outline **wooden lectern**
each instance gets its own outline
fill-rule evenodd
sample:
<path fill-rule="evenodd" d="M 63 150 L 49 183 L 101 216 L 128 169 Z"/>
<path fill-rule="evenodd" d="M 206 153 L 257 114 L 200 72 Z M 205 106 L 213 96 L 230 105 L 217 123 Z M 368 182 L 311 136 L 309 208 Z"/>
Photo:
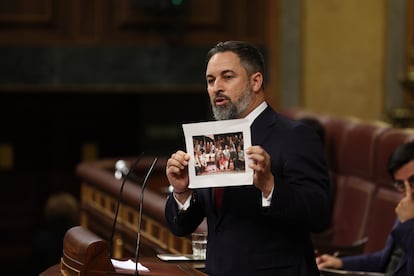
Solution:
<path fill-rule="evenodd" d="M 45 271 L 41 276 L 50 276 L 61 275 L 70 276 L 74 275 L 79 276 L 99 276 L 104 275 L 108 276 L 115 275 L 133 275 L 135 271 L 116 268 L 113 267 L 110 257 L 109 247 L 106 241 L 102 239 L 87 229 L 81 226 L 75 226 L 68 230 L 64 236 L 63 245 L 63 255 L 59 266 L 60 270 L 58 273 L 57 265 Z M 162 262 L 156 258 L 145 258 L 142 263 L 150 271 L 139 271 L 139 275 L 164 276 L 178 276 L 187 275 L 206 276 L 206 274 L 194 268 L 194 262 L 186 263 L 187 262 L 171 263 Z"/>
<path fill-rule="evenodd" d="M 63 255 L 61 259 L 61 273 L 64 275 L 75 275 L 79 276 L 90 275 L 108 275 L 115 271 L 110 259 L 109 248 L 107 242 L 85 228 L 81 226 L 75 226 L 67 231 L 64 237 L 63 244 Z"/>

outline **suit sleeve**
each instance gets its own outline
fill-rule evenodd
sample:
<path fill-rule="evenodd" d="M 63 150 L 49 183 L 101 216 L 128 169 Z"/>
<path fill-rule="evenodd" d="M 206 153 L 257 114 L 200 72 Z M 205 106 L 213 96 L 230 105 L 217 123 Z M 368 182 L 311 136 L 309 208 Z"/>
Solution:
<path fill-rule="evenodd" d="M 170 229 L 172 233 L 178 236 L 184 236 L 189 234 L 195 231 L 204 218 L 204 212 L 199 201 L 199 197 L 196 191 L 194 191 L 192 197 L 191 202 L 189 208 L 185 211 L 179 210 L 178 206 L 172 194 L 170 194 L 167 200 L 165 208 L 165 217 Z"/>

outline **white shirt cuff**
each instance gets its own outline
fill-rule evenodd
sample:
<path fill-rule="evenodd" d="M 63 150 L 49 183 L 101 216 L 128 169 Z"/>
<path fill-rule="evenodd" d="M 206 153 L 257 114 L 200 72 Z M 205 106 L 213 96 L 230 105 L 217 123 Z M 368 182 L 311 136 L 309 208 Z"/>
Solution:
<path fill-rule="evenodd" d="M 190 194 L 190 195 L 183 204 L 176 198 L 174 192 L 173 194 L 174 198 L 178 206 L 178 208 L 180 211 L 184 211 L 187 210 L 190 205 L 191 200 L 192 196 L 192 194 Z"/>
<path fill-rule="evenodd" d="M 262 207 L 269 207 L 271 204 L 272 197 L 274 189 L 274 185 L 271 191 L 268 196 L 269 197 L 264 197 L 262 192 Z"/>

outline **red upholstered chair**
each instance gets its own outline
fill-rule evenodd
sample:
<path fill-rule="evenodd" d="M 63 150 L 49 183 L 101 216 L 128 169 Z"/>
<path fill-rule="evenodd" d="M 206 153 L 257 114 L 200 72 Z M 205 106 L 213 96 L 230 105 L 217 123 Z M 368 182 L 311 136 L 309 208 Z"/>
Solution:
<path fill-rule="evenodd" d="M 359 254 L 363 252 L 367 239 L 365 231 L 367 222 L 369 215 L 369 211 L 375 192 L 375 185 L 371 182 L 355 176 L 347 176 L 339 174 L 337 178 L 335 199 L 333 209 L 333 218 L 331 228 L 321 234 L 313 235 L 314 248 L 321 254 L 326 253 L 331 254 L 335 254 L 342 256 Z"/>
<path fill-rule="evenodd" d="M 334 209 L 336 204 L 342 206 L 343 197 L 341 196 L 343 188 L 344 181 L 338 181 L 339 157 L 341 151 L 344 144 L 342 141 L 348 128 L 350 128 L 356 121 L 352 119 L 344 118 L 340 118 L 329 116 L 320 116 L 316 118 L 322 123 L 325 130 L 325 155 L 331 178 L 331 188 L 333 204 Z M 316 250 L 317 250 L 321 253 L 332 253 L 338 250 L 338 247 L 333 247 L 332 242 L 334 235 L 334 221 L 332 218 L 331 227 L 320 233 L 313 233 L 312 238 Z"/>
<path fill-rule="evenodd" d="M 336 191 L 333 209 L 332 234 L 331 246 L 340 248 L 345 246 L 352 247 L 352 245 L 358 244 L 358 251 L 353 251 L 352 254 L 358 254 L 363 252 L 363 243 L 361 246 L 361 241 L 366 241 L 366 228 L 370 209 L 376 190 L 376 185 L 374 181 L 374 163 L 373 161 L 376 141 L 386 130 L 391 127 L 387 124 L 382 124 L 352 120 L 342 125 L 342 129 L 335 134 L 343 137 L 331 137 L 333 143 L 328 151 L 331 155 L 331 163 L 332 169 L 335 174 L 334 178 Z M 318 250 L 318 244 L 314 245 Z M 324 248 L 321 244 L 319 248 Z"/>
<path fill-rule="evenodd" d="M 325 154 L 331 174 L 331 178 L 334 189 L 333 215 L 331 228 L 321 233 L 314 233 L 312 237 L 315 247 L 320 253 L 331 253 L 338 252 L 342 255 L 348 255 L 373 252 L 382 248 L 395 220 L 395 207 L 401 196 L 391 187 L 391 178 L 388 174 L 387 169 L 388 158 L 398 145 L 410 141 L 414 141 L 414 130 L 393 128 L 386 123 L 373 123 L 345 117 L 339 118 L 296 109 L 288 112 L 289 116 L 296 119 L 306 116 L 314 117 L 320 121 L 325 129 Z"/>
<path fill-rule="evenodd" d="M 376 149 L 376 144 L 382 135 L 392 128 L 387 123 L 356 121 L 347 130 L 341 142 L 343 143 L 338 160 L 338 172 L 347 175 L 353 175 L 370 180 L 374 180 L 374 158 Z"/>
<path fill-rule="evenodd" d="M 369 214 L 369 211 L 375 191 L 375 184 L 359 177 L 350 176 L 346 176 L 344 185 L 337 189 L 338 192 L 336 196 L 338 200 L 335 202 L 333 220 L 334 233 L 332 243 L 336 245 L 350 245 L 362 239 L 366 236 L 366 227 Z"/>
<path fill-rule="evenodd" d="M 333 241 L 334 244 L 350 244 L 365 237 L 366 233 L 366 226 L 372 200 L 376 189 L 376 185 L 374 181 L 374 163 L 373 161 L 376 141 L 386 130 L 391 127 L 387 124 L 381 124 L 366 122 L 355 122 L 347 129 L 341 142 L 342 143 L 338 158 L 338 174 L 337 178 L 338 184 L 336 195 L 337 199 L 334 206 L 334 211 L 333 222 L 335 230 Z"/>
<path fill-rule="evenodd" d="M 387 188 L 380 187 L 374 197 L 372 206 L 368 221 L 367 230 L 367 235 L 368 239 L 364 249 L 364 253 L 371 253 L 380 250 L 384 247 L 387 237 L 391 230 L 396 218 L 395 209 L 397 205 L 401 198 L 401 195 L 397 192 Z"/>
<path fill-rule="evenodd" d="M 327 162 L 330 170 L 334 174 L 338 172 L 339 168 L 339 152 L 343 151 L 342 147 L 344 144 L 342 140 L 345 136 L 344 134 L 353 124 L 357 122 L 356 120 L 344 118 L 338 118 L 326 116 L 320 119 L 325 129 L 325 145 Z"/>
<path fill-rule="evenodd" d="M 393 151 L 400 145 L 406 142 L 414 141 L 414 130 L 410 129 L 389 128 L 379 137 L 375 146 L 374 165 L 375 184 L 379 187 L 374 197 L 372 207 L 369 216 L 367 231 L 368 240 L 364 252 L 369 253 L 382 249 L 393 225 L 396 218 L 395 212 L 395 208 L 401 198 L 401 195 L 395 191 L 391 184 L 391 177 L 387 171 L 387 166 L 388 160 Z"/>

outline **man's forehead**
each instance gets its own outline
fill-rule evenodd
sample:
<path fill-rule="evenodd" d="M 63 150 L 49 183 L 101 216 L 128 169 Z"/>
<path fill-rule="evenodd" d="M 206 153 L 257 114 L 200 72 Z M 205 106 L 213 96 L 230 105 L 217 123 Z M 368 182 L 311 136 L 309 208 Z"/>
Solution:
<path fill-rule="evenodd" d="M 222 67 L 240 65 L 240 60 L 238 56 L 235 53 L 231 52 L 221 52 L 212 56 L 209 61 L 207 67 L 218 67 L 218 66 Z"/>
<path fill-rule="evenodd" d="M 206 71 L 206 75 L 214 75 L 223 74 L 229 72 L 237 72 L 241 70 L 243 70 L 243 68 L 240 63 L 240 60 L 237 55 L 231 52 L 225 52 L 223 53 L 218 53 L 216 54 L 209 60 Z"/>
<path fill-rule="evenodd" d="M 394 177 L 397 179 L 405 179 L 409 177 L 414 174 L 414 160 L 412 160 L 410 161 L 397 170 L 396 171 Z"/>

